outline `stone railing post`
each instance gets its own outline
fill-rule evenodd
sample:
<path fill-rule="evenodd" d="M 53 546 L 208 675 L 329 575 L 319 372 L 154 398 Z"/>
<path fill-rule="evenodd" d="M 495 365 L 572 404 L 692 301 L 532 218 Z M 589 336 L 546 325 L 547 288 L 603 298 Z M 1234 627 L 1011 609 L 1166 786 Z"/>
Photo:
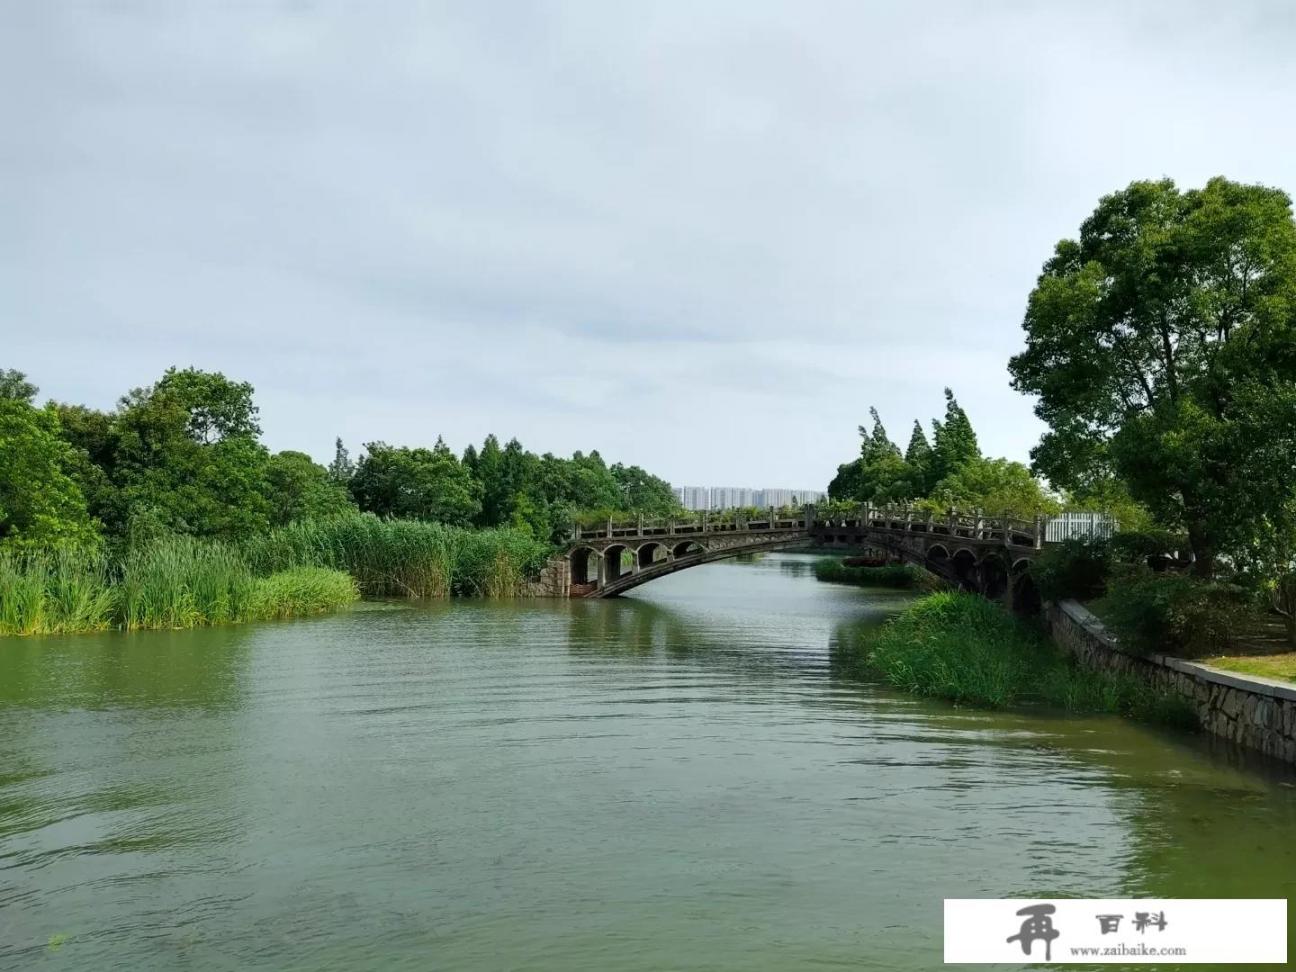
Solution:
<path fill-rule="evenodd" d="M 948 525 L 950 536 L 957 536 L 957 512 L 951 507 L 948 513 Z"/>
<path fill-rule="evenodd" d="M 707 531 L 707 511 L 703 510 L 701 514 L 701 532 L 704 533 Z"/>
<path fill-rule="evenodd" d="M 1003 537 L 1003 544 L 1006 548 L 1011 545 L 1011 535 L 1010 514 L 1006 511 L 1003 515 L 1002 527 Z"/>
<path fill-rule="evenodd" d="M 637 514 L 637 535 L 642 537 L 644 533 L 644 517 L 642 513 Z"/>
<path fill-rule="evenodd" d="M 606 522 L 606 536 L 609 540 L 613 535 L 613 522 L 611 518 L 608 518 Z"/>
<path fill-rule="evenodd" d="M 1034 533 L 1033 531 L 1034 547 L 1037 550 L 1042 549 L 1043 535 L 1043 518 L 1040 514 L 1036 514 L 1034 518 Z"/>

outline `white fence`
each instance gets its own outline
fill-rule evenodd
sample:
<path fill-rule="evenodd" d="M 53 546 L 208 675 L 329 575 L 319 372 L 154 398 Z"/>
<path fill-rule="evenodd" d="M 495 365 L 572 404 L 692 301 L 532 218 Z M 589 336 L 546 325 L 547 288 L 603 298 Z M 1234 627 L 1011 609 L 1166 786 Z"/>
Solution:
<path fill-rule="evenodd" d="M 1053 542 L 1077 538 L 1091 538 L 1108 539 L 1119 529 L 1118 523 L 1110 514 L 1094 512 L 1067 512 L 1047 519 L 1045 526 L 1045 541 Z"/>

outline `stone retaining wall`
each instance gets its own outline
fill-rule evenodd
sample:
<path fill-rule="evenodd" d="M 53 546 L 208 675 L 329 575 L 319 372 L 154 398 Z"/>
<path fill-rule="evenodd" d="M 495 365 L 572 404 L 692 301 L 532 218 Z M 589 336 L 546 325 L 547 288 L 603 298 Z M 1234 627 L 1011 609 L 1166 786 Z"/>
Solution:
<path fill-rule="evenodd" d="M 1138 657 L 1123 653 L 1116 646 L 1116 639 L 1093 614 L 1076 601 L 1069 600 L 1048 605 L 1047 618 L 1055 641 L 1078 657 L 1087 667 L 1136 674 L 1157 686 L 1176 692 L 1193 701 L 1203 729 L 1243 746 L 1290 763 L 1296 763 L 1296 685 L 1265 678 L 1224 671 L 1199 663 L 1162 655 Z"/>

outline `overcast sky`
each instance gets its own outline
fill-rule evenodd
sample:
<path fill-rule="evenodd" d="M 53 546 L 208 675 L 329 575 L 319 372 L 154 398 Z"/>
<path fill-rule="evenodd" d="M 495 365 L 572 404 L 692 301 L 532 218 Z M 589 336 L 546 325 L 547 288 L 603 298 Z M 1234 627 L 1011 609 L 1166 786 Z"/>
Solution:
<path fill-rule="evenodd" d="M 873 403 L 903 446 L 912 420 L 940 414 L 947 383 L 967 408 L 987 452 L 1023 459 L 1041 431 L 1029 401 L 1010 389 L 1005 362 L 1020 347 L 1023 301 L 1057 238 L 1073 235 L 1100 195 L 1149 176 L 1196 186 L 1213 174 L 1296 189 L 1296 4 L 734 2 L 550 3 L 70 3 L 0 0 L 0 365 L 26 371 L 48 396 L 105 407 L 173 364 L 220 370 L 255 384 L 267 445 L 329 457 L 334 439 L 429 445 L 439 433 L 457 450 L 493 431 L 538 451 L 590 450 L 647 467 L 677 483 L 821 487 L 857 448 L 856 429 Z"/>

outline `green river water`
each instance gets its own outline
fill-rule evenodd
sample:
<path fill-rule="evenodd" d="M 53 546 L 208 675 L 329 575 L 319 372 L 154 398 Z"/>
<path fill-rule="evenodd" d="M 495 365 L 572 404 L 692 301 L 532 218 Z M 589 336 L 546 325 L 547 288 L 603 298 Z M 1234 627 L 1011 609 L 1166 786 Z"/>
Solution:
<path fill-rule="evenodd" d="M 0 969 L 493 969 L 588 970 L 871 968 L 939 968 L 943 897 L 1291 897 L 1296 889 L 1296 791 L 1293 777 L 1201 739 L 1175 736 L 1117 720 L 964 711 L 844 677 L 833 669 L 831 647 L 847 626 L 876 623 L 905 596 L 816 583 L 807 557 L 789 554 L 680 572 L 616 601 L 370 604 L 331 618 L 187 632 L 0 640 Z"/>

